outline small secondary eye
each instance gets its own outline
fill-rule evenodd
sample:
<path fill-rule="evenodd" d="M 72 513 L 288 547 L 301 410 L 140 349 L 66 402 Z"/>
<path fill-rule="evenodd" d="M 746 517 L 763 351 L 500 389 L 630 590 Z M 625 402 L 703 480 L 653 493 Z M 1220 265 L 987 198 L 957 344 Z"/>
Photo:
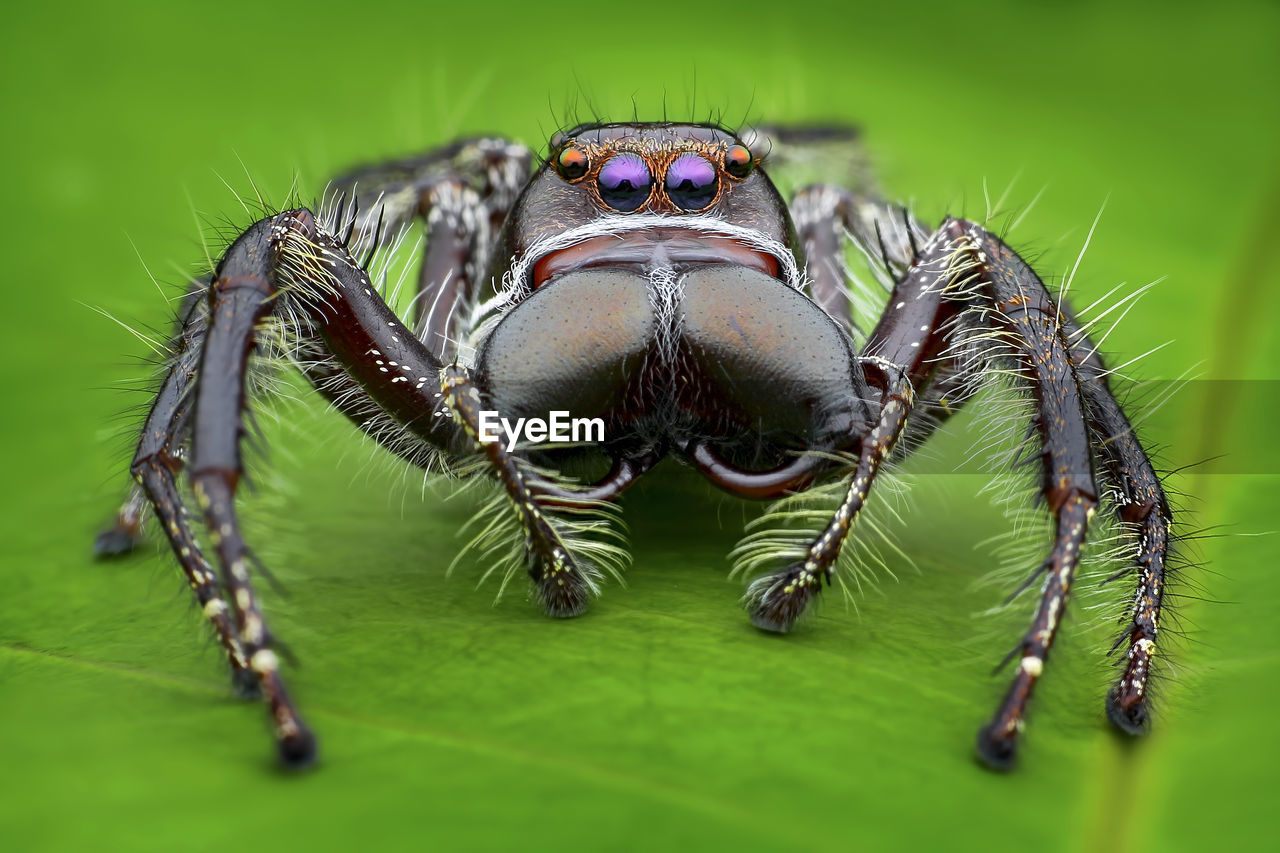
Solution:
<path fill-rule="evenodd" d="M 573 147 L 565 147 L 556 158 L 556 167 L 558 172 L 565 180 L 572 181 L 580 179 L 590 170 L 590 160 L 583 150 Z"/>
<path fill-rule="evenodd" d="M 652 179 L 648 166 L 640 156 L 633 153 L 623 152 L 612 157 L 601 167 L 598 178 L 599 193 L 604 202 L 615 209 L 626 212 L 636 210 L 645 203 L 651 193 Z"/>
<path fill-rule="evenodd" d="M 700 210 L 707 207 L 716 196 L 719 178 L 715 166 L 704 157 L 690 152 L 679 156 L 668 168 L 666 179 L 667 194 L 678 207 L 687 210 Z"/>
<path fill-rule="evenodd" d="M 753 159 L 750 151 L 744 145 L 736 144 L 726 150 L 724 158 L 724 169 L 730 176 L 740 179 L 745 178 L 753 168 Z"/>

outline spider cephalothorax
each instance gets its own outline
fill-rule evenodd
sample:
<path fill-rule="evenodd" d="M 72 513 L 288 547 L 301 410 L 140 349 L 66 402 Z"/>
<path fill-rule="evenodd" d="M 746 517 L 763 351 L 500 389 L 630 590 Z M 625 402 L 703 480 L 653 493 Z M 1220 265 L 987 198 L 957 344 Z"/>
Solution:
<path fill-rule="evenodd" d="M 910 416 L 920 441 L 961 406 L 987 374 L 1014 375 L 1030 393 L 1041 466 L 1039 486 L 1055 528 L 1036 614 L 1018 649 L 1018 674 L 993 720 L 979 734 L 979 755 L 994 767 L 1010 766 L 1030 695 L 1053 642 L 1100 494 L 1131 540 L 1137 590 L 1127 617 L 1125 670 L 1107 700 L 1112 722 L 1135 734 L 1148 725 L 1148 686 L 1164 586 L 1171 516 L 1160 482 L 1109 389 L 1097 347 L 1018 254 L 979 225 L 950 217 L 932 231 L 862 187 L 820 183 L 797 192 L 788 207 L 754 154 L 765 135 L 779 154 L 849 144 L 852 133 L 830 128 L 757 130 L 747 139 L 714 125 L 635 123 L 580 126 L 552 138 L 546 162 L 534 170 L 527 148 L 497 139 L 466 140 L 420 157 L 352 172 L 320 208 L 283 211 L 253 224 L 229 247 L 214 271 L 195 283 L 172 347 L 174 357 L 147 419 L 131 470 L 138 484 L 113 528 L 98 539 L 100 553 L 125 551 L 135 543 L 142 506 L 152 506 L 192 587 L 227 653 L 238 685 L 262 692 L 271 708 L 281 755 L 292 765 L 312 760 L 315 743 L 283 688 L 270 634 L 250 583 L 249 554 L 234 513 L 247 382 L 262 351 L 276 345 L 332 404 L 381 445 L 415 464 L 491 479 L 514 530 L 490 523 L 488 538 L 515 547 L 539 603 L 553 616 L 575 616 L 586 607 L 602 570 L 619 572 L 627 560 L 611 527 L 615 498 L 658 461 L 671 455 L 734 495 L 790 501 L 819 485 L 835 499 L 821 523 L 805 532 L 757 530 L 736 551 L 741 568 L 765 571 L 747 590 L 747 610 L 760 628 L 785 633 L 838 571 L 840 555 L 887 460 L 916 446 L 902 440 Z M 411 316 L 399 317 L 369 280 L 368 259 L 398 237 L 416 216 L 426 221 L 426 248 Z M 887 304 L 868 330 L 854 327 L 844 253 L 849 242 L 878 258 L 886 274 Z M 554 422 L 558 412 L 603 427 L 589 441 L 490 441 L 485 419 L 495 413 L 516 423 Z M 189 527 L 176 480 L 185 468 L 222 570 L 220 583 Z"/>

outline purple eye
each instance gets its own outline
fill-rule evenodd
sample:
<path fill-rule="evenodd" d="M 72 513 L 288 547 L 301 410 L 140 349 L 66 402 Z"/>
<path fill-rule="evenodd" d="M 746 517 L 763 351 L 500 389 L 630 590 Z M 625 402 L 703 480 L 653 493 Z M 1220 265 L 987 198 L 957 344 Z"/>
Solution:
<path fill-rule="evenodd" d="M 621 211 L 633 211 L 643 205 L 650 195 L 652 179 L 648 166 L 641 157 L 633 153 L 625 152 L 615 155 L 605 162 L 599 171 L 598 186 L 601 197 L 609 206 Z"/>
<path fill-rule="evenodd" d="M 704 157 L 691 153 L 686 153 L 679 156 L 669 167 L 666 176 L 666 186 L 667 194 L 678 207 L 687 210 L 700 210 L 707 207 L 716 196 L 718 187 L 718 175 L 716 167 Z"/>

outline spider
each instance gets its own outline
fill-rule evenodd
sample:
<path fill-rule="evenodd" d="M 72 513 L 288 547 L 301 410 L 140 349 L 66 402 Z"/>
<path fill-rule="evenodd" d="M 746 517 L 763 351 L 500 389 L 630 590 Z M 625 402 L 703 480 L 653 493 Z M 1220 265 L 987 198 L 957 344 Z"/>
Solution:
<path fill-rule="evenodd" d="M 269 214 L 242 231 L 209 274 L 193 282 L 171 345 L 172 358 L 144 424 L 130 470 L 136 482 L 112 527 L 96 540 L 98 554 L 122 553 L 137 545 L 144 508 L 153 510 L 244 694 L 260 694 L 269 707 L 278 754 L 291 767 L 311 763 L 317 744 L 281 680 L 276 646 L 251 583 L 252 556 L 237 520 L 235 496 L 243 470 L 241 443 L 261 354 L 280 347 L 320 395 L 381 446 L 418 466 L 495 482 L 495 510 L 519 530 L 489 524 L 490 545 L 511 551 L 543 610 L 556 618 L 582 614 L 604 571 L 619 572 L 627 558 L 610 527 L 619 495 L 661 459 L 671 456 L 735 496 L 786 501 L 824 484 L 836 495 L 833 510 L 799 541 L 749 535 L 739 550 L 749 566 L 770 568 L 750 584 L 743 601 L 755 626 L 786 633 L 839 572 L 839 555 L 886 464 L 911 452 L 907 419 L 921 441 L 966 403 L 989 374 L 1014 375 L 1034 405 L 1028 434 L 1039 452 L 1038 488 L 1055 532 L 1034 578 L 1042 579 L 1033 620 L 1013 654 L 1019 661 L 1008 692 L 977 738 L 978 757 L 995 769 L 1012 767 L 1028 704 L 1058 630 L 1092 516 L 1101 504 L 1122 525 L 1136 587 L 1125 621 L 1123 671 L 1106 699 L 1108 717 L 1122 731 L 1138 735 L 1149 728 L 1149 677 L 1158 634 L 1172 516 L 1160 480 L 1108 386 L 1107 370 L 1084 328 L 1010 247 L 975 222 L 948 217 L 932 230 L 852 177 L 848 162 L 823 156 L 853 150 L 857 131 L 839 126 L 759 128 L 738 134 L 716 124 L 586 123 L 555 135 L 539 164 L 525 146 L 497 138 L 470 138 L 410 159 L 362 168 L 337 179 L 322 204 Z M 370 279 L 369 262 L 417 220 L 425 221 L 425 251 L 413 306 L 398 315 Z M 604 438 L 566 443 L 489 441 L 483 423 L 488 414 L 526 420 L 558 411 L 603 422 Z M 887 304 L 870 330 L 855 327 L 844 252 L 850 241 L 886 269 Z M 831 163 L 828 180 L 796 191 L 788 206 L 762 166 L 766 147 L 773 161 Z M 190 526 L 179 477 L 184 470 L 215 555 L 205 555 Z"/>

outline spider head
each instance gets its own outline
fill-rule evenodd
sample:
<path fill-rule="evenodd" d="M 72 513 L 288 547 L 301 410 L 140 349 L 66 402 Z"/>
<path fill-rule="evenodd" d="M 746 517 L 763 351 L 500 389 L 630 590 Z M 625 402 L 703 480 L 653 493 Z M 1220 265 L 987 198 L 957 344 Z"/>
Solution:
<path fill-rule="evenodd" d="M 544 252 L 523 291 L 534 289 L 556 274 L 591 265 L 682 266 L 694 262 L 728 262 L 752 267 L 784 279 L 796 264 L 794 230 L 781 196 L 760 166 L 760 157 L 730 131 L 711 124 L 615 123 L 582 125 L 553 135 L 545 163 L 525 188 L 508 219 L 498 263 L 539 254 L 541 248 L 555 242 L 555 252 Z M 743 241 L 708 236 L 719 225 L 718 233 L 746 232 L 783 251 L 763 252 Z"/>
<path fill-rule="evenodd" d="M 793 461 L 790 450 L 834 446 L 834 435 L 849 435 L 866 417 L 861 388 L 847 334 L 806 295 L 793 226 L 781 197 L 752 154 L 737 136 L 715 125 L 591 124 L 554 136 L 547 161 L 523 191 L 506 223 L 505 242 L 495 255 L 494 296 L 476 307 L 470 341 L 475 348 L 475 376 L 496 410 L 518 417 L 543 417 L 556 409 L 603 421 L 617 445 L 686 447 L 693 440 L 706 443 L 701 455 L 758 472 Z M 854 391 L 833 397 L 825 392 L 833 385 Z"/>
<path fill-rule="evenodd" d="M 551 139 L 547 166 L 563 181 L 578 188 L 603 211 L 679 214 L 712 211 L 737 192 L 748 195 L 763 184 L 760 179 L 747 183 L 759 166 L 759 159 L 733 134 L 715 125 L 669 124 L 591 124 L 558 133 Z"/>

